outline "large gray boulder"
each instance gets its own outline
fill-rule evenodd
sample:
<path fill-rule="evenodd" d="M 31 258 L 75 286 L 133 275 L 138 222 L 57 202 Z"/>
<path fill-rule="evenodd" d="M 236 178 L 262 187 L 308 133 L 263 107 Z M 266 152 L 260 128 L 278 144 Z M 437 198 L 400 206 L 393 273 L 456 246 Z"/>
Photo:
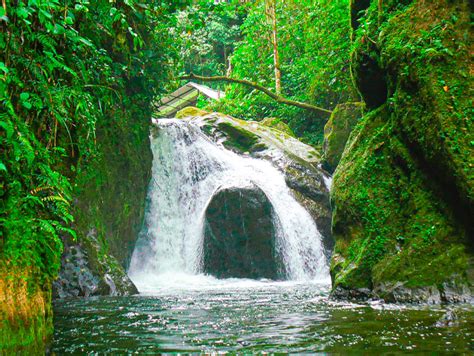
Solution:
<path fill-rule="evenodd" d="M 263 191 L 252 184 L 246 187 L 238 187 L 224 188 L 217 191 L 210 202 L 205 213 L 204 256 L 204 272 L 220 278 L 250 278 L 255 279 L 266 278 L 275 280 L 284 278 L 283 266 L 280 252 L 278 248 L 277 229 L 274 210 L 270 201 Z"/>

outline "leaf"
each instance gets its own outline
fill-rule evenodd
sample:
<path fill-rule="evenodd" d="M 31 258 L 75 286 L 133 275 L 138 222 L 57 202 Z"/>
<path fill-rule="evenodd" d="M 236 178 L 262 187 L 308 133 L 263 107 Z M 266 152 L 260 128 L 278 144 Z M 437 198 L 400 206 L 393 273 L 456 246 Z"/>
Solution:
<path fill-rule="evenodd" d="M 4 62 L 0 62 L 0 70 L 4 72 L 6 74 L 10 73 L 9 72 L 9 69 L 8 68 L 5 64 Z"/>
<path fill-rule="evenodd" d="M 24 7 L 21 7 L 17 8 L 16 12 L 18 16 L 19 17 L 25 19 L 27 18 L 29 14 L 28 10 Z"/>
<path fill-rule="evenodd" d="M 55 24 L 54 26 L 53 33 L 57 35 L 61 35 L 65 33 L 65 31 L 64 27 L 58 24 Z"/>
<path fill-rule="evenodd" d="M 7 169 L 5 165 L 1 162 L 0 163 L 0 171 L 3 171 L 7 172 Z"/>
<path fill-rule="evenodd" d="M 81 42 L 90 47 L 94 47 L 93 46 L 92 42 L 91 42 L 88 40 L 82 37 L 78 40 Z"/>
<path fill-rule="evenodd" d="M 26 92 L 22 92 L 20 95 L 20 99 L 23 101 L 27 100 L 30 96 L 30 94 Z"/>
<path fill-rule="evenodd" d="M 0 127 L 4 129 L 6 133 L 6 136 L 9 140 L 12 136 L 14 131 L 13 127 L 10 122 L 0 121 Z"/>

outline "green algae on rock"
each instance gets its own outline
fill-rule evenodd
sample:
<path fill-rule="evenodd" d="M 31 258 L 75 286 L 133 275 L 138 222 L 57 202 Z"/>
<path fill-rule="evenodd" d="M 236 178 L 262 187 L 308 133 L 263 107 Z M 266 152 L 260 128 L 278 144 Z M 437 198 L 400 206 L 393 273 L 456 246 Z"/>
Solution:
<path fill-rule="evenodd" d="M 362 103 L 355 102 L 337 105 L 332 114 L 324 129 L 324 143 L 323 147 L 324 155 L 323 154 L 324 161 L 323 166 L 332 173 L 338 165 L 350 134 L 356 123 L 363 116 L 364 104 Z"/>
<path fill-rule="evenodd" d="M 288 125 L 283 121 L 279 118 L 276 118 L 272 117 L 270 118 L 266 118 L 260 121 L 261 124 L 268 127 L 274 128 L 289 135 L 289 136 L 296 137 L 294 133 Z"/>
<path fill-rule="evenodd" d="M 192 116 L 194 117 L 199 116 L 203 116 L 207 114 L 208 114 L 208 112 L 198 108 L 189 106 L 183 109 L 176 113 L 175 118 L 179 119 Z"/>
<path fill-rule="evenodd" d="M 336 240 L 336 247 L 331 269 L 335 294 L 346 297 L 376 295 L 389 301 L 406 302 L 462 302 L 471 300 L 473 288 L 473 260 L 472 233 L 474 164 L 472 114 L 468 89 L 469 51 L 465 40 L 469 30 L 469 5 L 467 1 L 409 2 L 387 1 L 379 4 L 373 2 L 356 22 L 361 24 L 355 34 L 355 45 L 352 70 L 361 93 L 371 109 L 357 125 L 351 136 L 335 174 L 332 194 L 333 212 L 333 233 Z M 366 70 L 372 62 L 382 72 L 387 84 L 388 99 L 374 98 L 375 94 L 364 85 L 370 77 Z"/>

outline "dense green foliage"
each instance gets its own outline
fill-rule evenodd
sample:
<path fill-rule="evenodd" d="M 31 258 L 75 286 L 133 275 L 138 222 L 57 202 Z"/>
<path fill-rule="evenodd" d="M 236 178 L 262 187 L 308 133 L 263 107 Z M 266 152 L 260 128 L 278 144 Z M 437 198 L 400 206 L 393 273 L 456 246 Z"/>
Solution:
<path fill-rule="evenodd" d="M 276 1 L 278 48 L 281 62 L 282 80 L 282 94 L 290 99 L 311 103 L 331 110 L 338 104 L 355 98 L 352 87 L 349 68 L 350 30 L 348 0 L 327 1 L 315 0 L 303 1 Z M 213 109 L 243 118 L 257 120 L 266 117 L 279 117 L 286 121 L 299 137 L 310 143 L 319 145 L 322 141 L 324 124 L 327 118 L 301 109 L 280 105 L 260 92 L 244 87 L 233 85 L 227 89 L 225 100 L 215 105 Z M 241 28 L 243 39 L 237 45 L 231 58 L 232 66 L 232 76 L 253 81 L 271 89 L 275 87 L 274 80 L 273 47 L 270 39 L 272 30 L 266 15 L 264 2 L 258 2 L 248 9 L 248 14 Z"/>
<path fill-rule="evenodd" d="M 246 14 L 246 6 L 242 6 L 238 1 L 216 3 L 212 1 L 205 0 L 188 7 L 176 13 L 176 25 L 172 32 L 176 35 L 175 41 L 179 48 L 180 59 L 179 64 L 185 72 L 209 76 L 225 74 L 228 68 L 230 57 L 234 51 L 235 45 L 241 38 L 241 31 L 240 27 Z"/>
<path fill-rule="evenodd" d="M 159 0 L 145 5 L 130 1 L 40 1 L 14 1 L 6 1 L 5 7 L 0 7 L 0 46 L 3 57 L 0 61 L 0 100 L 1 104 L 0 129 L 0 173 L 1 177 L 0 236 L 1 259 L 9 262 L 34 265 L 44 277 L 54 276 L 58 270 L 62 235 L 72 234 L 71 195 L 75 176 L 87 174 L 87 166 L 97 158 L 96 126 L 120 125 L 127 117 L 126 112 L 145 109 L 150 106 L 151 100 L 160 90 L 162 81 L 168 76 L 171 47 L 166 18 L 174 8 Z"/>
<path fill-rule="evenodd" d="M 276 1 L 278 50 L 282 75 L 282 94 L 288 98 L 332 109 L 338 104 L 358 98 L 352 86 L 349 69 L 350 45 L 349 0 L 330 1 L 316 0 L 293 1 Z M 198 2 L 177 14 L 177 24 L 173 31 L 180 48 L 181 71 L 207 76 L 222 75 L 249 80 L 274 90 L 275 80 L 274 49 L 272 39 L 272 26 L 268 17 L 266 1 L 247 2 L 238 0 L 217 3 L 204 0 Z M 199 102 L 200 107 L 222 112 L 248 120 L 260 120 L 267 117 L 277 117 L 289 124 L 296 134 L 309 143 L 322 144 L 324 123 L 329 117 L 300 109 L 279 104 L 259 91 L 233 84 L 213 83 L 212 86 L 226 90 L 226 98 L 218 103 Z"/>

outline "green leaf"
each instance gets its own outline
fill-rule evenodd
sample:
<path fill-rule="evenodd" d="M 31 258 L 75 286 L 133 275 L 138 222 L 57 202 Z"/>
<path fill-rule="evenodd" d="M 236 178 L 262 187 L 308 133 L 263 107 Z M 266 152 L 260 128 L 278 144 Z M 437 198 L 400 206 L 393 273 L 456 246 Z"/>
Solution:
<path fill-rule="evenodd" d="M 25 19 L 27 18 L 29 14 L 28 10 L 24 7 L 21 7 L 17 8 L 16 12 L 18 16 L 19 17 Z"/>
<path fill-rule="evenodd" d="M 14 131 L 13 127 L 10 122 L 0 121 L 0 127 L 4 129 L 6 133 L 6 136 L 9 140 L 12 136 Z"/>
<path fill-rule="evenodd" d="M 91 42 L 88 40 L 84 38 L 80 38 L 79 41 L 90 47 L 94 46 L 93 45 L 92 42 Z"/>
<path fill-rule="evenodd" d="M 3 21 L 8 22 L 9 20 L 8 15 L 7 17 L 6 10 L 2 7 L 0 7 L 0 21 Z"/>
<path fill-rule="evenodd" d="M 75 22 L 73 21 L 72 17 L 68 17 L 70 16 L 66 17 L 65 22 L 66 24 L 71 25 Z"/>
<path fill-rule="evenodd" d="M 65 33 L 65 31 L 64 27 L 58 24 L 55 24 L 54 26 L 53 33 L 57 35 L 61 35 Z"/>
<path fill-rule="evenodd" d="M 0 70 L 4 72 L 6 74 L 10 73 L 9 72 L 9 69 L 8 68 L 5 64 L 4 62 L 0 62 Z"/>
<path fill-rule="evenodd" d="M 20 99 L 23 101 L 25 101 L 30 97 L 29 93 L 25 92 L 22 92 L 20 95 Z"/>
<path fill-rule="evenodd" d="M 7 172 L 7 169 L 5 165 L 1 162 L 0 163 L 0 171 L 3 171 Z"/>

